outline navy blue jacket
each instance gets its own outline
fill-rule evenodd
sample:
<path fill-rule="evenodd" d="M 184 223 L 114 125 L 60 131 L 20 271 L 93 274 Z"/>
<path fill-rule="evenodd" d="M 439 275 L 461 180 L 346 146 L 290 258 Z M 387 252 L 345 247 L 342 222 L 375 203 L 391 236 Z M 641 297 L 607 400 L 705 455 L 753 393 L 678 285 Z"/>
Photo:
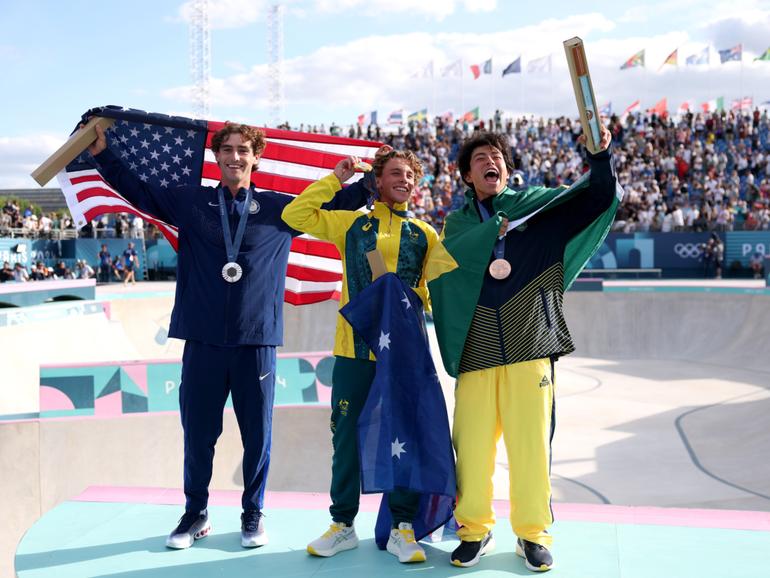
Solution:
<path fill-rule="evenodd" d="M 220 273 L 227 260 L 216 187 L 184 186 L 173 188 L 161 188 L 144 183 L 122 164 L 111 150 L 107 149 L 95 157 L 105 179 L 133 205 L 178 228 L 178 256 L 176 293 L 169 331 L 171 337 L 223 346 L 246 345 L 283 345 L 283 307 L 286 271 L 292 238 L 301 234 L 284 223 L 280 216 L 284 207 L 292 200 L 291 196 L 270 191 L 253 191 L 253 197 L 260 206 L 257 214 L 249 214 L 243 240 L 237 259 L 243 270 L 243 277 L 236 284 L 225 281 Z M 366 205 L 367 191 L 362 179 L 339 192 L 325 208 L 354 210 Z M 230 221 L 231 234 L 235 234 L 241 208 L 246 196 L 246 189 L 240 189 L 235 199 L 225 188 L 225 200 Z"/>

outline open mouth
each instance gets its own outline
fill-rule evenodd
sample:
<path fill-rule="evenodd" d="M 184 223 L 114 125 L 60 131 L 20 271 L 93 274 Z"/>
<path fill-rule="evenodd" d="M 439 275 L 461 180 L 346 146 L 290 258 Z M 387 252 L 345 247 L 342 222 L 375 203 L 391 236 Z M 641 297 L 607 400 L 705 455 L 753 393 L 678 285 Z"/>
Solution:
<path fill-rule="evenodd" d="M 496 183 L 499 179 L 499 172 L 495 169 L 488 169 L 484 174 L 484 180 L 489 183 Z"/>

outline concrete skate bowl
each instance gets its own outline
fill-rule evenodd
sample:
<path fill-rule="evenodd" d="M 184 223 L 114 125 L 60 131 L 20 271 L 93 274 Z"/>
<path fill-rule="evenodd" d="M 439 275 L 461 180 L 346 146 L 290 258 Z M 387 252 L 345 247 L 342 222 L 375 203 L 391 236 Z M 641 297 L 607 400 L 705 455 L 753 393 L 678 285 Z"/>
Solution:
<path fill-rule="evenodd" d="M 557 362 L 557 428 L 553 457 L 554 497 L 559 500 L 627 505 L 726 508 L 770 511 L 770 309 L 768 290 L 720 292 L 688 291 L 569 293 L 566 298 L 567 319 L 577 348 L 575 353 Z"/>
<path fill-rule="evenodd" d="M 696 291 L 605 292 L 567 293 L 565 306 L 568 324 L 577 346 L 575 354 L 582 357 L 687 360 L 705 365 L 717 364 L 721 366 L 766 372 L 770 369 L 770 343 L 767 338 L 770 330 L 770 295 L 766 292 L 741 292 L 723 293 Z"/>
<path fill-rule="evenodd" d="M 654 292 L 568 292 L 565 306 L 577 351 L 557 363 L 557 426 L 552 471 L 555 501 L 626 505 L 696 507 L 770 510 L 770 392 L 770 339 L 770 294 L 760 293 Z M 124 486 L 177 488 L 181 485 L 182 439 L 179 419 L 166 378 L 157 399 L 150 391 L 161 367 L 173 373 L 182 345 L 163 339 L 173 295 L 169 293 L 109 302 L 109 315 L 69 320 L 66 340 L 36 339 L 50 364 L 112 364 L 108 378 L 92 371 L 94 398 L 114 396 L 106 414 L 83 415 L 64 414 L 0 421 L 4 499 L 2 506 L 12 529 L 4 538 L 0 550 L 11 554 L 23 531 L 47 510 L 92 486 Z M 275 410 L 270 490 L 328 492 L 331 453 L 328 401 L 332 328 L 336 319 L 336 302 L 301 308 L 286 306 L 286 374 L 282 402 Z M 216 454 L 211 489 L 236 490 L 241 487 L 241 443 L 233 413 L 228 409 Z M 507 465 L 504 452 L 498 452 L 494 497 L 507 498 Z M 74 342 L 86 335 L 97 358 L 78 358 Z M 14 339 L 23 333 L 29 345 L 34 335 L 28 328 L 2 335 L 4 347 L 13 352 Z M 453 381 L 440 371 L 451 417 Z M 135 405 L 144 392 L 147 406 Z"/>

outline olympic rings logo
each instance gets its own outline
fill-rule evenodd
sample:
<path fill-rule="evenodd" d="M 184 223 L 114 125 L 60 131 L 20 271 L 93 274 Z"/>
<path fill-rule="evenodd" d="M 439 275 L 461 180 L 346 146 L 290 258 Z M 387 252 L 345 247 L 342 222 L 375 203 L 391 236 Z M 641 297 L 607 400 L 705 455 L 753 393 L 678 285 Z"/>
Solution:
<path fill-rule="evenodd" d="M 691 258 L 697 258 L 701 256 L 702 251 L 701 247 L 697 244 L 693 243 L 677 243 L 674 247 L 674 253 L 680 257 L 684 259 Z"/>

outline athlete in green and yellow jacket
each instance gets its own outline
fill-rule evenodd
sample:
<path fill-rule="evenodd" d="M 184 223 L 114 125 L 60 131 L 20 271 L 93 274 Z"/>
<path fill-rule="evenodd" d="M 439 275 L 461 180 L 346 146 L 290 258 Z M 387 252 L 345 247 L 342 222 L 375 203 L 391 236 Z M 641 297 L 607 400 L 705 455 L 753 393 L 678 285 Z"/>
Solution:
<path fill-rule="evenodd" d="M 554 562 L 548 549 L 553 539 L 546 529 L 552 524 L 550 472 L 551 439 L 554 429 L 554 360 L 575 350 L 562 310 L 563 294 L 602 242 L 611 225 L 619 198 L 609 150 L 610 134 L 605 127 L 599 153 L 587 156 L 591 171 L 571 187 L 512 190 L 505 185 L 512 166 L 509 145 L 503 136 L 484 132 L 464 142 L 459 155 L 459 169 L 469 188 L 464 207 L 448 215 L 440 242 L 429 259 L 428 276 L 436 329 L 444 366 L 456 378 L 453 440 L 457 458 L 458 501 L 455 513 L 462 542 L 450 559 L 455 566 L 472 566 L 494 545 L 491 532 L 495 519 L 492 503 L 496 443 L 503 436 L 510 470 L 510 521 L 517 538 L 517 553 L 525 557 L 529 570 L 549 570 Z"/>
<path fill-rule="evenodd" d="M 387 271 L 394 273 L 418 294 L 426 311 L 430 307 L 423 265 L 439 236 L 429 224 L 407 215 L 407 202 L 423 169 L 414 153 L 383 148 L 375 157 L 373 169 L 378 197 L 370 212 L 322 210 L 321 206 L 335 197 L 346 180 L 353 176 L 357 158 L 351 157 L 340 162 L 333 173 L 311 185 L 284 209 L 282 217 L 290 227 L 334 243 L 342 256 L 343 278 L 340 309 L 372 282 L 372 272 L 366 254 L 376 250 L 382 255 Z M 309 544 L 307 549 L 312 555 L 329 556 L 358 545 L 353 523 L 358 510 L 361 484 L 357 440 L 357 422 L 375 376 L 375 359 L 366 343 L 354 333 L 348 322 L 338 313 L 334 351 L 336 358 L 332 378 L 332 427 L 334 452 L 332 465 L 331 506 L 332 525 L 326 533 Z M 411 525 L 419 505 L 419 494 L 398 490 L 387 495 L 394 526 L 386 549 L 404 562 L 425 561 L 425 553 L 415 540 Z"/>

